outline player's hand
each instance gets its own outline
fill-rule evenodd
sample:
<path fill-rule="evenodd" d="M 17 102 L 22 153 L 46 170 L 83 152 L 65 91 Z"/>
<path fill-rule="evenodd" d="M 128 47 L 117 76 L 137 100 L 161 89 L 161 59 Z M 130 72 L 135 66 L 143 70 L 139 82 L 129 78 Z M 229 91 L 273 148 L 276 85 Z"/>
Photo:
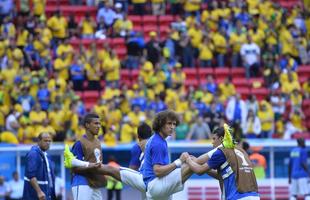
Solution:
<path fill-rule="evenodd" d="M 195 156 L 191 155 L 190 156 L 189 158 L 195 162 L 197 162 L 197 158 Z"/>
<path fill-rule="evenodd" d="M 40 192 L 39 191 L 37 195 L 39 200 L 45 200 L 46 198 L 45 194 L 41 191 Z"/>
<path fill-rule="evenodd" d="M 94 169 L 99 168 L 101 167 L 101 163 L 89 163 L 88 168 Z"/>
<path fill-rule="evenodd" d="M 187 153 L 189 152 L 185 152 L 181 154 L 180 159 L 182 162 L 185 162 L 187 159 L 188 158 L 191 156 Z"/>

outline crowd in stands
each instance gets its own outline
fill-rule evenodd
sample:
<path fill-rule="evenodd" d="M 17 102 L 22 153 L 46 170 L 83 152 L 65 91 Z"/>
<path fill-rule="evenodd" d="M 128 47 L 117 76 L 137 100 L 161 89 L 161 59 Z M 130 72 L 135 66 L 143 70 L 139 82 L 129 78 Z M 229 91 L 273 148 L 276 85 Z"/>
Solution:
<path fill-rule="evenodd" d="M 310 68 L 310 25 L 309 10 L 300 2 L 288 10 L 271 0 L 194 0 L 190 1 L 172 0 L 132 0 L 130 4 L 126 1 L 67 0 L 74 5 L 91 5 L 83 18 L 63 15 L 60 4 L 51 15 L 47 14 L 45 0 L 36 0 L 30 5 L 28 0 L 21 0 L 18 6 L 13 4 L 13 0 L 5 0 L 0 11 L 1 22 L 0 36 L 0 142 L 15 143 L 33 143 L 38 134 L 43 131 L 49 131 L 54 137 L 54 141 L 64 141 L 73 142 L 85 132 L 80 119 L 88 112 L 96 112 L 101 118 L 102 129 L 99 138 L 108 144 L 127 143 L 136 140 L 136 127 L 144 121 L 150 124 L 155 113 L 167 109 L 172 109 L 180 114 L 181 122 L 172 138 L 176 140 L 195 140 L 208 139 L 213 128 L 227 121 L 232 125 L 236 138 L 280 138 L 289 139 L 297 132 L 308 132 L 310 127 L 310 109 L 310 79 L 307 75 L 300 78 L 297 73 L 300 67 Z M 249 80 L 256 78 L 263 78 L 263 82 L 253 82 L 252 88 L 266 88 L 270 93 L 260 100 L 253 94 L 249 94 L 247 98 L 240 94 L 234 83 L 234 76 L 228 76 L 220 80 L 212 74 L 207 74 L 198 85 L 186 84 L 187 75 L 183 69 L 210 69 L 227 68 L 232 69 L 239 68 L 245 69 L 242 76 Z M 141 15 L 153 16 L 162 15 L 173 16 L 173 21 L 162 29 L 160 23 L 147 29 L 148 25 L 130 19 L 142 19 Z M 101 94 L 95 105 L 88 106 L 80 95 L 91 90 Z M 136 80 L 122 80 L 122 70 L 137 71 Z M 124 46 L 111 46 L 108 40 L 124 38 Z M 84 46 L 82 41 L 90 41 L 90 46 Z M 119 50 L 127 53 L 120 57 Z M 77 46 L 73 46 L 73 41 L 79 41 Z M 94 6 L 97 12 L 92 14 Z"/>

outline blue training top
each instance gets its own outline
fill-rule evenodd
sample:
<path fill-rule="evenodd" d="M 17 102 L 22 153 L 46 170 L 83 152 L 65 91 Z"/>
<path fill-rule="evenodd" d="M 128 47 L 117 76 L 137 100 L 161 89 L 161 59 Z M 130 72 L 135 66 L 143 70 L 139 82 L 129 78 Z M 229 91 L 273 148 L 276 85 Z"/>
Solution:
<path fill-rule="evenodd" d="M 160 165 L 165 165 L 169 164 L 170 160 L 169 162 L 168 148 L 166 140 L 159 135 L 159 133 L 154 133 L 148 141 L 146 145 L 144 158 L 144 162 L 142 167 L 141 172 L 143 176 L 143 179 L 146 185 L 147 186 L 149 182 L 156 178 L 153 168 L 153 166 L 157 164 Z"/>
<path fill-rule="evenodd" d="M 73 154 L 74 154 L 77 159 L 85 161 L 84 160 L 84 155 L 81 142 L 79 141 L 77 141 L 73 146 L 71 150 Z M 74 174 L 73 172 L 72 183 L 72 187 L 75 186 L 84 185 L 88 185 L 88 181 L 87 180 L 84 176 L 78 174 Z"/>
<path fill-rule="evenodd" d="M 131 157 L 130 164 L 128 165 L 133 166 L 137 166 L 135 167 L 140 168 L 141 163 L 140 156 L 142 152 L 142 151 L 139 145 L 137 143 L 132 147 L 131 152 Z"/>
<path fill-rule="evenodd" d="M 291 174 L 291 177 L 295 179 L 301 178 L 308 177 L 308 175 L 304 168 L 302 167 L 302 163 L 305 163 L 307 166 L 306 161 L 307 163 L 307 152 L 305 148 L 297 147 L 293 149 L 292 148 L 290 155 Z"/>

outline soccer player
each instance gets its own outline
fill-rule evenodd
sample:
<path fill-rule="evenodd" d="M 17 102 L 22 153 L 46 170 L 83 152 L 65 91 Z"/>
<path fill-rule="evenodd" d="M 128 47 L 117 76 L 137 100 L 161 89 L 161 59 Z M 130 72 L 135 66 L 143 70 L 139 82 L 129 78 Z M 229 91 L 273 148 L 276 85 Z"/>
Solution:
<path fill-rule="evenodd" d="M 73 173 L 72 184 L 72 191 L 74 200 L 102 200 L 101 188 L 103 188 L 106 184 L 106 180 L 104 175 L 96 174 L 94 172 L 94 168 L 100 167 L 102 160 L 102 156 L 101 143 L 96 137 L 98 134 L 100 126 L 99 116 L 95 114 L 89 113 L 84 118 L 84 125 L 86 132 L 86 134 L 82 136 L 80 140 L 75 143 L 72 148 L 72 152 L 78 159 L 90 162 L 97 163 L 91 166 L 77 167 L 72 168 Z"/>
<path fill-rule="evenodd" d="M 95 169 L 94 173 L 111 176 L 117 180 L 122 182 L 138 190 L 142 193 L 142 199 L 145 199 L 145 186 L 143 180 L 142 174 L 137 171 L 128 168 L 122 167 L 117 168 L 106 165 L 101 165 L 100 169 L 96 167 L 94 163 L 90 162 L 81 161 L 81 159 L 76 159 L 70 151 L 67 145 L 64 152 L 65 160 L 65 165 L 67 168 L 76 167 L 86 167 Z M 138 142 L 133 148 L 131 152 L 136 154 L 132 154 L 132 159 L 130 166 L 139 169 L 144 158 L 143 153 L 146 142 L 150 138 L 152 134 L 152 130 L 150 126 L 143 122 L 138 128 Z"/>
<path fill-rule="evenodd" d="M 206 163 L 200 164 L 196 163 L 194 159 L 188 155 L 186 159 L 186 162 L 195 173 L 200 174 L 205 173 L 211 169 L 218 170 L 220 177 L 220 183 L 223 194 L 225 194 L 223 198 L 227 200 L 259 200 L 258 188 L 252 164 L 248 156 L 244 150 L 234 145 L 230 131 L 228 125 L 224 124 L 224 127 L 221 127 L 214 130 L 212 137 L 214 149 L 208 152 L 207 155 L 209 159 Z M 224 189 L 223 189 L 222 185 L 224 185 Z"/>
<path fill-rule="evenodd" d="M 132 147 L 131 152 L 131 158 L 130 162 L 129 167 L 130 168 L 137 171 L 139 170 L 144 158 L 144 150 L 147 140 L 151 137 L 152 133 L 152 131 L 151 127 L 147 124 L 143 122 L 138 128 L 138 143 L 137 143 Z"/>
<path fill-rule="evenodd" d="M 305 200 L 310 200 L 310 189 L 308 184 L 308 180 L 310 176 L 310 172 L 307 166 L 307 158 L 308 158 L 305 144 L 305 140 L 302 138 L 298 138 L 297 140 L 298 146 L 291 150 L 290 155 L 290 160 L 288 168 L 289 178 L 289 184 L 291 184 L 291 194 L 290 200 L 296 200 L 298 195 L 299 195 L 303 196 Z"/>

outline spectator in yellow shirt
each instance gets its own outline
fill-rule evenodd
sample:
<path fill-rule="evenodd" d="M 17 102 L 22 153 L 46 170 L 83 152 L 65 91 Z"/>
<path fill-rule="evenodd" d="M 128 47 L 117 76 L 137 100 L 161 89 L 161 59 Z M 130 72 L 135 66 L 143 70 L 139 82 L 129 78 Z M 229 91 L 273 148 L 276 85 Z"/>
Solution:
<path fill-rule="evenodd" d="M 221 28 L 220 32 L 216 32 L 213 36 L 212 39 L 214 46 L 215 51 L 217 60 L 217 66 L 220 67 L 224 67 L 225 65 L 225 56 L 227 52 L 227 42 L 226 38 L 225 29 L 223 28 Z"/>
<path fill-rule="evenodd" d="M 305 127 L 303 125 L 303 121 L 305 118 L 304 114 L 303 113 L 300 108 L 294 107 L 296 108 L 293 108 L 291 113 L 290 114 L 290 120 L 293 126 L 301 131 L 305 130 Z"/>
<path fill-rule="evenodd" d="M 260 137 L 263 138 L 272 138 L 274 123 L 274 114 L 272 110 L 272 108 L 270 104 L 264 100 L 260 104 L 259 110 L 258 112 L 258 116 L 261 122 L 261 132 Z"/>
<path fill-rule="evenodd" d="M 286 74 L 288 75 L 287 78 L 288 76 L 288 80 L 287 82 L 283 82 L 281 83 L 282 85 L 281 89 L 283 90 L 281 91 L 287 95 L 291 95 L 289 94 L 292 93 L 294 89 L 300 90 L 301 88 L 299 83 L 298 80 L 294 80 L 293 77 L 294 76 L 290 73 Z"/>
<path fill-rule="evenodd" d="M 303 91 L 304 94 L 306 98 L 309 98 L 310 96 L 310 78 L 308 78 L 308 80 L 304 83 L 302 87 Z"/>
<path fill-rule="evenodd" d="M 182 70 L 182 67 L 180 63 L 176 63 L 175 67 L 175 71 L 171 73 L 173 74 L 171 75 L 172 81 L 172 86 L 175 90 L 176 89 L 183 87 L 186 79 L 186 75 L 185 74 Z"/>
<path fill-rule="evenodd" d="M 242 29 L 237 27 L 236 32 L 231 34 L 230 37 L 229 43 L 232 49 L 232 61 L 231 59 L 232 67 L 242 66 L 241 65 L 241 60 L 240 51 L 242 44 L 246 43 L 246 35 L 242 33 Z M 241 24 L 241 22 L 239 20 L 237 23 Z"/>
<path fill-rule="evenodd" d="M 129 117 L 125 116 L 123 120 L 123 124 L 121 128 L 120 135 L 120 142 L 127 143 L 129 143 L 135 140 L 136 138 L 136 133 L 133 127 L 132 128 L 132 124 Z"/>
<path fill-rule="evenodd" d="M 129 35 L 130 31 L 133 29 L 133 25 L 132 21 L 129 20 L 128 17 L 127 13 L 124 13 L 123 15 L 123 19 L 119 19 L 115 22 L 113 26 L 114 32 L 116 35 L 117 36 L 125 37 L 125 36 Z"/>
<path fill-rule="evenodd" d="M 111 50 L 110 55 L 108 59 L 104 60 L 102 68 L 105 73 L 105 77 L 106 85 L 110 85 L 113 84 L 117 86 L 119 85 L 120 75 L 120 71 L 121 65 L 119 60 L 114 50 Z"/>
<path fill-rule="evenodd" d="M 62 15 L 60 10 L 57 10 L 52 17 L 48 19 L 47 24 L 47 26 L 51 29 L 53 36 L 57 43 L 61 41 L 59 40 L 65 39 L 67 36 L 67 22 L 66 18 Z"/>
<path fill-rule="evenodd" d="M 46 0 L 35 0 L 31 1 L 33 2 L 33 12 L 34 16 L 38 17 L 39 19 L 43 14 L 44 16 L 45 10 Z"/>
<path fill-rule="evenodd" d="M 199 44 L 199 53 L 200 67 L 211 67 L 212 65 L 213 53 L 212 53 L 214 49 L 214 44 L 213 46 L 212 42 L 208 36 L 205 36 L 203 39 L 203 40 L 202 44 Z"/>
<path fill-rule="evenodd" d="M 299 90 L 298 89 L 294 89 L 292 92 L 291 94 L 290 92 L 290 98 L 292 107 L 296 107 L 300 109 L 301 109 L 302 103 L 302 96 Z"/>
<path fill-rule="evenodd" d="M 79 27 L 81 31 L 81 35 L 83 39 L 93 39 L 94 37 L 96 26 L 96 24 L 92 17 L 90 16 L 90 12 L 86 12 L 83 20 L 80 22 Z"/>
<path fill-rule="evenodd" d="M 235 86 L 231 83 L 232 79 L 229 75 L 225 80 L 224 82 L 219 84 L 219 89 L 220 89 L 222 94 L 225 98 L 225 102 L 230 96 L 232 96 L 236 94 Z"/>

